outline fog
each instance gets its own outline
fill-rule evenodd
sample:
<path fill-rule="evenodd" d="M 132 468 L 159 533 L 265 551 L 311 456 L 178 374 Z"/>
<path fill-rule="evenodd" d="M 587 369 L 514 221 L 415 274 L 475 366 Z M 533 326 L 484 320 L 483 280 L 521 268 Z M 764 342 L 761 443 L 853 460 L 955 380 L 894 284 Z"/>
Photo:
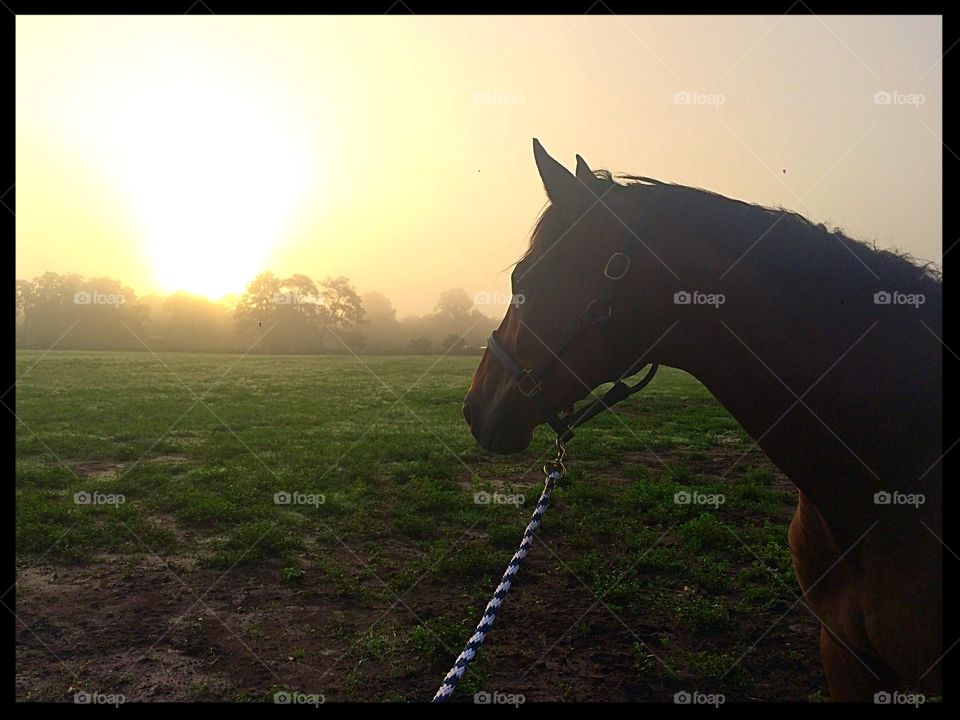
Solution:
<path fill-rule="evenodd" d="M 534 136 L 571 168 L 578 152 L 592 165 L 705 188 L 739 199 L 794 210 L 864 240 L 939 262 L 941 249 L 941 23 L 938 17 L 753 16 L 373 17 L 19 17 L 17 21 L 16 148 L 17 278 L 32 279 L 49 272 L 120 279 L 145 296 L 185 292 L 215 300 L 238 297 L 254 276 L 270 268 L 278 276 L 347 277 L 360 295 L 378 292 L 390 299 L 399 317 L 430 315 L 443 291 L 461 287 L 489 316 L 502 316 L 509 296 L 508 268 L 521 255 L 545 197 L 529 148 Z"/>

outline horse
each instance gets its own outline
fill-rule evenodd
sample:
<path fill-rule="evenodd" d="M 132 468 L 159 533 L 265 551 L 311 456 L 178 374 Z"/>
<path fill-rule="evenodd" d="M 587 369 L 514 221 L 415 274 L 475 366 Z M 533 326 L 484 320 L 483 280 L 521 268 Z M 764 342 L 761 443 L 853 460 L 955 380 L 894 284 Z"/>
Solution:
<path fill-rule="evenodd" d="M 463 403 L 463 414 L 478 445 L 500 455 L 526 450 L 537 426 L 567 410 L 602 384 L 626 378 L 648 363 L 678 368 L 700 380 L 798 489 L 798 503 L 787 533 L 802 599 L 820 620 L 820 657 L 832 701 L 882 701 L 883 694 L 908 688 L 932 696 L 942 689 L 942 413 L 941 272 L 902 253 L 879 249 L 789 211 L 746 203 L 698 188 L 592 169 L 578 154 L 573 174 L 534 140 L 534 158 L 549 201 L 533 228 L 528 249 L 511 271 L 513 301 L 493 337 L 515 371 L 487 345 Z M 569 332 L 573 318 L 592 317 Z"/>

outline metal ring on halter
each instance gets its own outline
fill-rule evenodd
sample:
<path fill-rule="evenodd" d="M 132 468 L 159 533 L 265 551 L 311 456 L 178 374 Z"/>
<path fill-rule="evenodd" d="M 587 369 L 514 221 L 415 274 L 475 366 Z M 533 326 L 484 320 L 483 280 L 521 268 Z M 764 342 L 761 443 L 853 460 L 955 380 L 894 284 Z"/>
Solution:
<path fill-rule="evenodd" d="M 605 277 L 611 280 L 617 281 L 623 278 L 629 270 L 631 262 L 630 257 L 623 253 L 618 252 L 611 255 L 606 264 L 603 272 Z M 615 275 L 610 272 L 611 263 L 618 257 L 622 258 L 627 262 L 620 273 Z"/>
<path fill-rule="evenodd" d="M 592 318 L 592 323 L 597 323 L 606 321 L 612 318 L 613 308 L 608 301 L 597 298 L 590 301 L 590 302 L 585 310 L 585 315 Z M 606 313 L 601 312 L 597 315 L 593 315 L 595 306 L 596 307 L 606 308 Z"/>
<path fill-rule="evenodd" d="M 557 454 L 556 458 L 546 463 L 543 467 L 543 471 L 549 478 L 552 473 L 556 473 L 558 479 L 564 478 L 566 469 L 563 463 L 565 455 L 565 447 L 559 436 L 556 439 Z"/>
<path fill-rule="evenodd" d="M 546 463 L 543 468 L 543 472 L 549 477 L 553 477 L 554 474 L 556 474 L 555 480 L 562 479 L 565 475 L 565 471 L 566 469 L 562 462 L 557 460 L 551 460 Z"/>

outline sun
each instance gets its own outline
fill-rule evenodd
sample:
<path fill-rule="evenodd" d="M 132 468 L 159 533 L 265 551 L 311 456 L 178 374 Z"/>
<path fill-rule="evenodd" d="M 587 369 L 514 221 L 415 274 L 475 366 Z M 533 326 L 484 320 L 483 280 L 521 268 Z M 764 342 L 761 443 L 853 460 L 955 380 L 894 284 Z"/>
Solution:
<path fill-rule="evenodd" d="M 304 186 L 306 169 L 294 124 L 248 89 L 213 78 L 183 77 L 154 83 L 132 92 L 121 112 L 119 138 L 124 158 L 124 195 L 128 198 L 152 267 L 156 286 L 167 292 L 182 290 L 214 299 L 240 291 L 262 269 L 272 247 L 280 241 L 297 206 Z"/>

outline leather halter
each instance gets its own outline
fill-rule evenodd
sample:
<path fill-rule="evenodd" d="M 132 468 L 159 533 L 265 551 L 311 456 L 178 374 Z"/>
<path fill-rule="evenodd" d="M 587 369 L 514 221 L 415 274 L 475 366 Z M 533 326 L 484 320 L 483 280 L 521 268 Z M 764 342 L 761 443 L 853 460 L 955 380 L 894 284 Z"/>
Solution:
<path fill-rule="evenodd" d="M 642 379 L 632 386 L 625 383 L 624 379 L 635 373 L 636 363 L 629 368 L 602 397 L 574 412 L 561 416 L 549 406 L 542 390 L 542 380 L 560 359 L 560 355 L 581 332 L 591 325 L 600 325 L 610 321 L 613 312 L 612 301 L 617 283 L 627 274 L 631 263 L 630 255 L 617 251 L 610 256 L 603 270 L 603 284 L 599 293 L 558 339 L 553 348 L 551 356 L 533 368 L 524 368 L 520 366 L 498 340 L 496 330 L 489 337 L 488 347 L 511 376 L 521 394 L 536 401 L 550 426 L 557 434 L 558 440 L 562 443 L 573 437 L 575 429 L 604 410 L 640 391 L 650 383 L 659 366 L 653 363 Z"/>

